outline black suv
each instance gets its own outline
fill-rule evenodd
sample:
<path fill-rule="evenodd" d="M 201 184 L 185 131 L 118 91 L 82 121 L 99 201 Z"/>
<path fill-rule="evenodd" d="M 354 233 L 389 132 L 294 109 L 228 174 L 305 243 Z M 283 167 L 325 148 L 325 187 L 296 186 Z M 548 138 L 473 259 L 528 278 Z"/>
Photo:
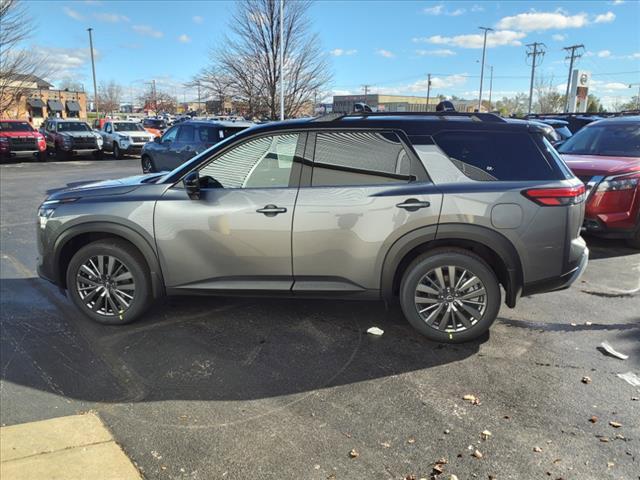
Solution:
<path fill-rule="evenodd" d="M 142 169 L 144 173 L 172 170 L 196 155 L 206 150 L 220 141 L 253 125 L 248 122 L 217 122 L 201 120 L 185 121 L 171 127 L 160 137 L 156 137 L 154 141 L 145 145 L 141 154 Z"/>
<path fill-rule="evenodd" d="M 570 172 L 536 124 L 507 122 L 493 114 L 382 114 L 368 113 L 272 123 L 248 129 L 226 139 L 171 172 L 103 182 L 54 192 L 39 208 L 39 274 L 67 290 L 72 300 L 87 316 L 102 323 L 123 324 L 137 319 L 156 297 L 167 294 L 257 294 L 398 300 L 408 321 L 425 336 L 445 343 L 474 339 L 486 331 L 499 313 L 503 286 L 505 303 L 513 308 L 519 296 L 566 288 L 579 277 L 588 262 L 588 251 L 580 234 L 584 213 L 585 185 Z"/>

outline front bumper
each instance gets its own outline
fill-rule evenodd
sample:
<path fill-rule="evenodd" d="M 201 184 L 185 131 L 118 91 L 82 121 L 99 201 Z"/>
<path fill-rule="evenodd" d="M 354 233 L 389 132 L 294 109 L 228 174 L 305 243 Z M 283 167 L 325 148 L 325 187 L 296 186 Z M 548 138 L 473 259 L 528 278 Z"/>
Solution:
<path fill-rule="evenodd" d="M 122 146 L 119 145 L 120 149 L 123 154 L 135 154 L 139 155 L 142 151 L 144 144 L 128 144 L 126 148 Z"/>

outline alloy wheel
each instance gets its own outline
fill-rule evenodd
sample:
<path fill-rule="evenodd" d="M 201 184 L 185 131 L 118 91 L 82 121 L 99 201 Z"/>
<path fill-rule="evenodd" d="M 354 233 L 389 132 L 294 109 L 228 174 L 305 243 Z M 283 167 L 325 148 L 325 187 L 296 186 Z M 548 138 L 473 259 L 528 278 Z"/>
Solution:
<path fill-rule="evenodd" d="M 135 283 L 132 273 L 124 263 L 116 257 L 108 255 L 97 255 L 89 258 L 86 262 L 82 264 L 76 276 L 76 287 L 80 298 L 89 309 L 101 315 L 108 316 L 118 316 L 128 309 L 135 297 Z"/>
<path fill-rule="evenodd" d="M 487 307 L 488 298 L 485 286 L 479 277 L 469 270 L 458 266 L 449 265 L 435 268 L 431 270 L 421 278 L 416 287 L 415 296 L 415 305 L 419 315 L 426 324 L 437 330 L 448 332 L 460 332 L 468 329 L 475 325 L 482 317 Z"/>

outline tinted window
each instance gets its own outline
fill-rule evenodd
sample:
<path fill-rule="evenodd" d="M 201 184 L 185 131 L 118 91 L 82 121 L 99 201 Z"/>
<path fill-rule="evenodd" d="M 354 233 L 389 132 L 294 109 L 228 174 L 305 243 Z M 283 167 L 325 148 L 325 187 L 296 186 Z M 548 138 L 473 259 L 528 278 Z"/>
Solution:
<path fill-rule="evenodd" d="M 371 185 L 393 183 L 408 183 L 411 179 L 411 169 L 410 160 L 396 134 L 392 133 L 366 132 L 317 133 L 312 180 L 312 186 Z"/>
<path fill-rule="evenodd" d="M 200 141 L 206 143 L 215 143 L 219 141 L 221 137 L 219 131 L 217 127 L 206 126 L 198 127 L 198 136 Z"/>
<path fill-rule="evenodd" d="M 443 132 L 434 136 L 435 142 L 448 156 L 454 165 L 468 177 L 478 181 L 484 181 L 541 180 L 557 179 L 558 175 L 538 148 L 530 134 L 526 133 L 497 132 L 477 131 L 457 131 L 455 132 Z"/>
<path fill-rule="evenodd" d="M 223 129 L 223 138 L 226 138 L 231 136 L 245 129 L 247 127 L 226 127 L 224 128 Z"/>
<path fill-rule="evenodd" d="M 174 127 L 170 129 L 162 136 L 162 142 L 175 141 L 178 130 L 178 127 Z"/>
<path fill-rule="evenodd" d="M 617 124 L 611 125 L 603 124 L 586 127 L 579 131 L 565 142 L 559 149 L 559 153 L 592 155 L 640 157 L 640 123 L 632 124 Z"/>
<path fill-rule="evenodd" d="M 184 142 L 188 142 L 192 143 L 194 140 L 194 135 L 195 127 L 192 125 L 184 125 L 179 128 L 179 132 L 177 138 L 178 141 Z"/>
<path fill-rule="evenodd" d="M 86 123 L 82 122 L 60 122 L 57 126 L 57 131 L 61 132 L 68 131 L 91 131 L 91 128 Z"/>
<path fill-rule="evenodd" d="M 113 124 L 113 125 L 116 132 L 142 131 L 144 130 L 142 126 L 138 123 L 130 122 L 117 122 Z"/>
<path fill-rule="evenodd" d="M 225 188 L 255 188 L 288 187 L 298 139 L 298 134 L 289 134 L 270 137 L 262 137 L 242 143 L 216 158 L 206 165 L 200 170 L 200 177 L 210 177 L 218 182 Z"/>

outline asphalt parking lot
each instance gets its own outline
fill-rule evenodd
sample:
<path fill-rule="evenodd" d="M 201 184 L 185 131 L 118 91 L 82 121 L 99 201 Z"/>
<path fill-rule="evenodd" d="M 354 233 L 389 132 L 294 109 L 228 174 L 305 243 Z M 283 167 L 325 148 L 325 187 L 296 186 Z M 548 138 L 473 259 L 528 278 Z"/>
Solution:
<path fill-rule="evenodd" d="M 621 243 L 588 239 L 592 259 L 583 278 L 569 290 L 521 300 L 516 310 L 504 306 L 489 335 L 477 342 L 455 346 L 438 345 L 422 338 L 404 321 L 398 309 L 375 303 L 189 297 L 166 299 L 139 322 L 119 328 L 96 325 L 81 317 L 62 294 L 36 276 L 35 211 L 48 190 L 81 182 L 139 174 L 139 159 L 14 164 L 0 165 L 1 219 L 1 359 L 0 422 L 9 425 L 93 410 L 105 421 L 116 439 L 146 478 L 245 479 L 381 479 L 432 478 L 434 461 L 446 459 L 437 478 L 482 479 L 640 479 L 640 391 L 615 375 L 629 371 L 640 374 L 640 254 Z M 630 356 L 626 361 L 607 356 L 596 348 L 603 340 Z M 365 334 L 368 327 L 378 326 L 386 332 L 380 338 Z M 480 404 L 463 400 L 464 395 L 475 395 Z"/>

